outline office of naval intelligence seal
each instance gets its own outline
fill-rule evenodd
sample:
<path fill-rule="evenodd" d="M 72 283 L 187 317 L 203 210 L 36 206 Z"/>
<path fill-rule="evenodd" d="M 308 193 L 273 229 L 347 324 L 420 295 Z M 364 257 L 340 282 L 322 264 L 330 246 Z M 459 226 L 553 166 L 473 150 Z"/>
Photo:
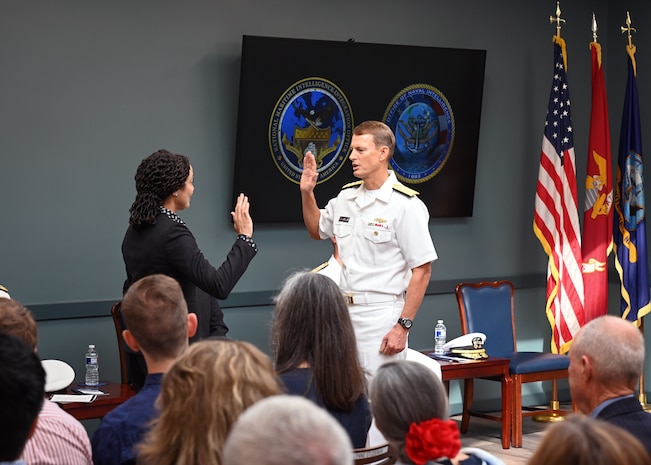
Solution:
<path fill-rule="evenodd" d="M 340 88 L 328 80 L 316 77 L 310 77 L 292 84 L 278 100 L 272 114 L 269 127 L 269 140 L 270 148 L 275 164 L 286 178 L 298 184 L 303 170 L 303 159 L 307 151 L 311 151 L 316 158 L 318 177 L 317 184 L 326 181 L 336 174 L 348 157 L 353 127 L 353 116 L 348 100 Z"/>
<path fill-rule="evenodd" d="M 396 147 L 394 155 L 391 160 L 392 167 L 399 180 L 408 183 L 422 183 L 434 177 L 444 166 L 451 152 L 454 140 L 455 128 L 454 116 L 450 104 L 442 93 L 438 89 L 426 84 L 416 84 L 403 89 L 393 98 L 384 115 L 384 121 L 394 132 L 396 139 Z"/>

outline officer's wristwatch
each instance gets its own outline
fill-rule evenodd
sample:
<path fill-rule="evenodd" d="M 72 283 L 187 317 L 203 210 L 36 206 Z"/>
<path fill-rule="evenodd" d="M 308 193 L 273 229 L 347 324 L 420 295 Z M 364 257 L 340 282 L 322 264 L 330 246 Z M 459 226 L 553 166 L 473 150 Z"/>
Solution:
<path fill-rule="evenodd" d="M 408 318 L 399 318 L 397 322 L 405 329 L 408 330 L 412 327 L 414 321 Z"/>

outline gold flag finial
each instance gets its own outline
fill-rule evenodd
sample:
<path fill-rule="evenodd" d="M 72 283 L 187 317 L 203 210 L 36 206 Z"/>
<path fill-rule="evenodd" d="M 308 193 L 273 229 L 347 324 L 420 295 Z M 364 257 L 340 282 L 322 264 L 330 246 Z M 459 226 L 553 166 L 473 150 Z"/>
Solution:
<path fill-rule="evenodd" d="M 631 27 L 631 21 L 629 12 L 627 10 L 626 19 L 626 27 L 622 26 L 621 27 L 621 32 L 624 33 L 626 32 L 628 37 L 628 47 L 631 48 L 633 47 L 632 40 L 631 32 L 636 32 L 635 28 Z"/>
<path fill-rule="evenodd" d="M 597 55 L 598 65 L 600 69 L 602 65 L 601 47 L 597 39 L 597 30 L 598 30 L 596 18 L 594 11 L 592 14 L 592 27 L 591 25 L 593 41 L 590 44 L 590 49 L 595 48 Z"/>
<path fill-rule="evenodd" d="M 556 30 L 557 30 L 556 34 L 560 39 L 561 23 L 565 23 L 566 21 L 560 17 L 561 13 L 560 6 L 560 2 L 557 1 L 556 13 L 556 17 L 554 17 L 550 15 L 550 24 L 556 22 Z"/>
<path fill-rule="evenodd" d="M 591 26 L 592 32 L 593 42 L 598 42 L 597 37 L 597 30 L 598 30 L 596 18 L 594 11 L 592 14 L 592 28 Z"/>
<path fill-rule="evenodd" d="M 633 46 L 631 32 L 637 32 L 635 28 L 631 27 L 631 21 L 629 12 L 627 10 L 626 23 L 627 27 L 621 26 L 621 31 L 622 33 L 626 32 L 628 37 L 628 44 L 626 48 L 628 54 L 631 59 L 634 75 L 636 75 L 636 65 L 635 54 L 636 48 L 634 44 Z"/>

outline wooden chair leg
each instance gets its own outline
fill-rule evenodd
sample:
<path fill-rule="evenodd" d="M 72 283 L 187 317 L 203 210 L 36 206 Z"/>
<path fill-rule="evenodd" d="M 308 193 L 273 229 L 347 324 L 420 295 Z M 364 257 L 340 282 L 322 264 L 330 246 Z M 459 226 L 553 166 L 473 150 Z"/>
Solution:
<path fill-rule="evenodd" d="M 469 425 L 470 415 L 469 413 L 472 407 L 474 391 L 474 381 L 471 377 L 470 379 L 464 379 L 463 409 L 461 426 L 459 431 L 464 434 L 467 433 Z"/>
<path fill-rule="evenodd" d="M 512 447 L 521 448 L 522 446 L 522 381 L 520 375 L 513 375 L 513 395 L 512 424 Z"/>

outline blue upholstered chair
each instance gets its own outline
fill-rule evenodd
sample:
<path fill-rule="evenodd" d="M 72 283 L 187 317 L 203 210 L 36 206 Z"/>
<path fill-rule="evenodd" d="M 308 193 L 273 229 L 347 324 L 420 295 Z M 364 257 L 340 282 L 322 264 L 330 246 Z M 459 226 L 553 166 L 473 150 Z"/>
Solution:
<path fill-rule="evenodd" d="M 556 383 L 558 379 L 568 378 L 569 359 L 566 355 L 538 352 L 517 352 L 514 314 L 514 287 L 510 281 L 494 281 L 496 282 L 460 283 L 455 289 L 461 320 L 463 334 L 478 332 L 486 334 L 485 348 L 488 355 L 510 359 L 510 372 L 513 383 L 512 429 L 511 440 L 513 447 L 522 447 L 522 417 L 547 414 L 560 415 L 567 412 L 560 411 L 558 407 Z M 522 384 L 531 382 L 552 380 L 552 401 L 549 409 L 535 409 L 522 406 Z M 467 432 L 470 414 L 500 421 L 499 417 L 472 412 L 473 380 L 468 378 L 464 385 L 464 394 L 461 433 Z"/>

